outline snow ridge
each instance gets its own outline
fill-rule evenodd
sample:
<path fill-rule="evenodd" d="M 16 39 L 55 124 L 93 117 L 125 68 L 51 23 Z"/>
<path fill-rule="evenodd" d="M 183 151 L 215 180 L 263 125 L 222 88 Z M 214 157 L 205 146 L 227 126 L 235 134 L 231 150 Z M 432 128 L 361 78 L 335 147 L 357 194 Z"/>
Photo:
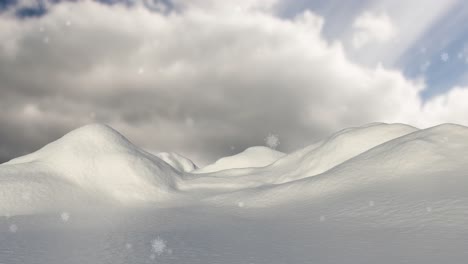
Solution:
<path fill-rule="evenodd" d="M 146 205 L 169 206 L 175 203 L 204 203 L 231 206 L 242 201 L 243 207 L 266 207 L 307 200 L 325 203 L 342 199 L 361 199 L 369 193 L 383 193 L 371 200 L 378 200 L 386 195 L 407 198 L 410 202 L 416 196 L 410 189 L 418 189 L 418 199 L 432 199 L 446 195 L 445 188 L 455 188 L 450 192 L 462 195 L 460 186 L 468 186 L 468 180 L 463 175 L 467 168 L 464 157 L 468 156 L 468 128 L 450 123 L 422 130 L 407 125 L 375 123 L 364 126 L 345 129 L 317 143 L 289 154 L 285 154 L 265 147 L 252 147 L 239 154 L 221 159 L 199 170 L 189 159 L 174 153 L 161 153 L 153 155 L 137 147 L 119 133 L 107 125 L 93 124 L 75 130 L 35 152 L 0 165 L 0 215 L 31 214 L 69 206 L 78 206 L 91 203 L 110 203 L 120 206 L 137 206 Z M 448 175 L 449 187 L 440 187 L 441 174 Z M 431 196 L 424 192 L 425 188 L 433 190 Z"/>

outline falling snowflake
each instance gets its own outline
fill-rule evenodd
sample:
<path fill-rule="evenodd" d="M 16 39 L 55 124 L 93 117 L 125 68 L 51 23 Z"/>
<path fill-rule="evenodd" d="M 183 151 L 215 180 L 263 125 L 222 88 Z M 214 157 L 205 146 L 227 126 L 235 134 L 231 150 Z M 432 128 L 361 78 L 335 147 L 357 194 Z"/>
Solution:
<path fill-rule="evenodd" d="M 245 206 L 244 202 L 238 202 L 238 206 L 242 208 L 243 207 Z"/>
<path fill-rule="evenodd" d="M 426 207 L 426 211 L 429 213 L 432 212 L 432 208 L 430 207 Z"/>
<path fill-rule="evenodd" d="M 132 249 L 132 247 L 133 247 L 131 243 L 126 243 L 125 247 L 127 247 L 125 248 L 129 250 Z"/>
<path fill-rule="evenodd" d="M 426 54 L 426 50 L 427 51 L 425 47 L 423 47 L 420 49 L 420 53 L 424 54 L 425 52 Z"/>
<path fill-rule="evenodd" d="M 320 220 L 319 218 L 320 222 L 324 222 L 326 220 L 325 216 L 321 215 L 323 216 L 320 216 Z"/>
<path fill-rule="evenodd" d="M 447 62 L 449 59 L 449 54 L 445 52 L 441 54 L 441 59 L 442 61 Z"/>
<path fill-rule="evenodd" d="M 376 204 L 375 203 L 374 201 L 369 201 L 369 206 L 372 207 Z"/>
<path fill-rule="evenodd" d="M 159 255 L 163 254 L 166 249 L 166 243 L 163 239 L 158 236 L 158 237 L 151 242 L 151 244 L 153 252 Z"/>
<path fill-rule="evenodd" d="M 265 139 L 265 141 L 266 145 L 273 149 L 275 149 L 280 143 L 278 135 L 272 134 L 270 133 Z"/>
<path fill-rule="evenodd" d="M 51 41 L 50 40 L 49 37 L 44 37 L 43 40 L 44 43 L 47 44 Z"/>
<path fill-rule="evenodd" d="M 142 67 L 141 66 L 138 70 L 138 74 L 140 74 L 140 75 L 144 73 L 144 68 Z"/>
<path fill-rule="evenodd" d="M 9 231 L 12 233 L 16 233 L 18 230 L 18 226 L 15 224 L 11 224 L 9 227 Z"/>
<path fill-rule="evenodd" d="M 65 222 L 67 222 L 70 218 L 70 214 L 67 212 L 62 212 L 60 216 L 62 221 Z"/>
<path fill-rule="evenodd" d="M 71 21 L 69 20 L 66 21 L 66 26 L 70 26 L 71 25 Z"/>
<path fill-rule="evenodd" d="M 464 55 L 462 52 L 459 52 L 457 56 L 459 60 L 460 59 L 463 59 Z"/>

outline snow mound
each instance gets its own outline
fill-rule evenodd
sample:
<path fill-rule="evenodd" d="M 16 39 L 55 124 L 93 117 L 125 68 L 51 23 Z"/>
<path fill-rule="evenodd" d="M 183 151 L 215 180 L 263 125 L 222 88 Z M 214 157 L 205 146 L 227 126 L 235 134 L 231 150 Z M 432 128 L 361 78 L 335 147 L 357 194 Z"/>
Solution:
<path fill-rule="evenodd" d="M 373 123 L 365 126 L 345 129 L 334 134 L 328 138 L 322 141 L 288 155 L 274 163 L 272 170 L 284 171 L 283 167 L 287 170 L 276 179 L 275 183 L 282 183 L 306 177 L 320 174 L 349 159 L 385 142 L 408 134 L 417 131 L 418 129 L 408 125 L 398 124 Z"/>
<path fill-rule="evenodd" d="M 267 147 L 261 146 L 257 146 L 255 147 L 251 147 L 238 154 L 231 156 L 225 157 L 218 160 L 214 163 L 206 166 L 200 169 L 193 171 L 193 173 L 201 174 L 202 173 L 209 173 L 232 169 L 243 168 L 249 168 L 264 167 L 274 162 L 285 155 L 284 153 L 277 151 Z"/>
<path fill-rule="evenodd" d="M 48 207 L 48 200 L 66 198 L 70 200 L 83 199 L 83 197 L 76 197 L 75 193 L 86 193 L 86 197 L 102 198 L 126 204 L 133 204 L 148 201 L 159 201 L 163 200 L 176 190 L 179 179 L 178 172 L 165 162 L 158 158 L 138 148 L 115 130 L 105 125 L 93 124 L 74 130 L 56 141 L 31 154 L 10 161 L 0 166 L 0 193 L 1 199 L 0 208 L 10 207 L 9 211 L 13 210 L 20 199 L 21 194 L 26 193 L 35 204 L 35 208 Z M 26 203 L 16 207 L 21 211 L 30 205 Z M 66 195 L 66 188 L 75 190 L 70 195 Z M 51 189 L 56 189 L 59 193 L 55 192 L 48 194 Z M 63 188 L 57 186 L 67 186 Z"/>
<path fill-rule="evenodd" d="M 265 147 L 252 147 L 239 154 L 221 159 L 205 168 L 193 170 L 195 166 L 191 161 L 177 154 L 167 153 L 152 155 L 135 146 L 119 133 L 108 126 L 96 124 L 83 127 L 71 132 L 60 139 L 31 154 L 10 161 L 0 166 L 0 213 L 29 213 L 92 201 L 109 201 L 118 205 L 163 204 L 168 205 L 181 200 L 185 203 L 213 202 L 232 205 L 241 200 L 243 205 L 257 207 L 273 206 L 299 200 L 325 204 L 344 198 L 343 204 L 356 199 L 380 200 L 384 197 L 405 197 L 412 202 L 411 189 L 424 190 L 434 190 L 443 193 L 456 193 L 468 184 L 468 180 L 462 177 L 467 169 L 464 159 L 468 154 L 468 127 L 448 124 L 421 130 L 403 124 L 374 124 L 343 130 L 322 141 L 287 155 Z M 442 188 L 440 183 L 448 179 L 454 191 Z M 425 196 L 420 199 L 431 199 L 438 196 Z M 383 193 L 370 197 L 366 197 L 370 193 Z"/>
<path fill-rule="evenodd" d="M 334 208 L 335 213 L 350 215 L 356 213 L 351 210 L 358 203 L 362 206 L 367 206 L 368 202 L 392 204 L 392 214 L 409 221 L 411 215 L 403 216 L 397 212 L 410 212 L 411 208 L 419 204 L 421 211 L 426 212 L 427 206 L 433 210 L 438 205 L 455 202 L 464 204 L 464 208 L 468 209 L 468 197 L 465 193 L 465 189 L 468 184 L 466 156 L 468 156 L 468 127 L 450 124 L 445 124 L 438 126 L 413 132 L 383 143 L 360 154 L 318 175 L 284 183 L 241 190 L 237 192 L 217 196 L 208 200 L 222 203 L 242 200 L 247 205 L 254 207 L 261 207 L 307 200 L 326 208 Z M 403 219 L 396 219 L 382 213 L 382 217 L 387 217 L 387 221 L 398 221 Z M 450 210 L 449 206 L 438 210 Z"/>
<path fill-rule="evenodd" d="M 240 165 L 228 170 L 219 170 L 205 177 L 198 177 L 190 180 L 190 186 L 184 186 L 184 188 L 192 189 L 197 188 L 209 189 L 213 192 L 233 191 L 280 184 L 305 178 L 323 173 L 344 162 L 372 148 L 388 141 L 419 130 L 410 126 L 399 124 L 374 123 L 364 126 L 346 129 L 334 134 L 326 139 L 292 153 L 279 158 L 278 160 L 269 165 L 262 167 L 252 167 L 246 168 Z M 257 160 L 262 157 L 262 152 L 252 152 L 251 155 L 245 156 L 241 153 L 240 155 L 243 159 L 248 161 Z M 235 164 L 235 161 L 220 159 L 224 163 L 220 167 L 224 169 L 230 164 Z"/>
<path fill-rule="evenodd" d="M 197 165 L 189 159 L 179 154 L 175 153 L 161 152 L 154 155 L 156 156 L 170 165 L 177 170 L 181 172 L 190 172 L 194 170 L 198 169 Z"/>

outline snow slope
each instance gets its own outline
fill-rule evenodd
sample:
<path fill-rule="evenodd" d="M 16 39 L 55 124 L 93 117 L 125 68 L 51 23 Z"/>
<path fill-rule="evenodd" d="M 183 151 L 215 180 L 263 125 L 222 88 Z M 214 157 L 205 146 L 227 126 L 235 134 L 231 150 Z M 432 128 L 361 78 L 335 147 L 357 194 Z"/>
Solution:
<path fill-rule="evenodd" d="M 373 123 L 365 126 L 346 129 L 336 133 L 326 139 L 282 157 L 271 164 L 264 167 L 254 168 L 246 168 L 223 170 L 210 174 L 190 179 L 190 184 L 180 187 L 184 189 L 210 189 L 211 193 L 223 192 L 228 191 L 230 192 L 249 188 L 270 186 L 288 182 L 320 174 L 382 143 L 408 134 L 418 130 L 408 125 L 394 124 Z"/>
<path fill-rule="evenodd" d="M 225 157 L 218 160 L 214 163 L 206 166 L 200 169 L 193 171 L 193 173 L 208 173 L 231 169 L 241 168 L 245 168 L 262 167 L 269 165 L 285 155 L 284 153 L 277 151 L 267 147 L 259 146 L 251 147 L 238 154 L 231 156 Z"/>
<path fill-rule="evenodd" d="M 74 131 L 36 152 L 0 165 L 0 215 L 10 215 L 14 217 L 0 219 L 0 262 L 11 263 L 225 263 L 345 263 L 349 264 L 440 263 L 464 263 L 468 257 L 468 193 L 468 128 L 449 123 L 424 130 L 401 124 L 372 124 L 343 130 L 319 142 L 289 154 L 274 153 L 267 149 L 254 148 L 237 155 L 221 159 L 213 171 L 205 173 L 191 172 L 191 166 L 187 159 L 165 154 L 156 157 L 134 146 L 115 130 L 103 125 L 90 125 Z M 92 204 L 103 210 L 71 211 L 84 204 Z M 73 217 L 65 225 L 60 213 L 66 209 Z"/>
<path fill-rule="evenodd" d="M 194 162 L 187 158 L 179 154 L 175 153 L 161 152 L 154 155 L 159 158 L 177 170 L 181 172 L 191 172 L 199 168 L 197 166 Z"/>
<path fill-rule="evenodd" d="M 295 152 L 289 155 L 275 163 L 273 167 L 288 167 L 288 172 L 282 174 L 276 181 L 276 183 L 282 183 L 308 176 L 312 176 L 322 173 L 347 160 L 372 148 L 390 140 L 417 131 L 417 129 L 408 125 L 396 124 L 374 123 L 360 127 L 350 128 L 338 132 L 323 141 Z"/>
<path fill-rule="evenodd" d="M 29 209 L 40 210 L 53 209 L 55 199 L 64 204 L 90 199 L 99 200 L 108 200 L 125 204 L 132 204 L 150 201 L 160 201 L 166 199 L 176 188 L 180 177 L 177 171 L 160 159 L 136 147 L 116 131 L 106 125 L 94 124 L 74 130 L 60 139 L 31 154 L 14 159 L 0 166 L 0 212 L 4 214 L 27 213 Z M 25 194 L 29 199 L 22 199 Z"/>
<path fill-rule="evenodd" d="M 251 206 L 269 206 L 303 200 L 310 200 L 326 203 L 337 200 L 343 203 L 347 203 L 357 200 L 371 201 L 388 199 L 401 201 L 403 205 L 418 201 L 438 201 L 456 197 L 458 201 L 465 201 L 468 215 L 468 197 L 464 194 L 464 187 L 468 186 L 467 164 L 468 150 L 468 128 L 450 123 L 438 126 L 413 132 L 385 142 L 353 157 L 320 174 L 278 184 L 247 189 L 209 199 L 217 201 L 224 200 L 229 203 L 236 199 L 244 201 Z"/>

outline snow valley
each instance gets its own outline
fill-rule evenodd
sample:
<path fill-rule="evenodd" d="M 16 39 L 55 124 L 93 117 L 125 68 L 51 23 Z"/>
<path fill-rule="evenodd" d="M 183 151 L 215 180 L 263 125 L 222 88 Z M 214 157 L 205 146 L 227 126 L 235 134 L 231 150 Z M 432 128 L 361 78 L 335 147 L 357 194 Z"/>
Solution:
<path fill-rule="evenodd" d="M 468 162 L 468 127 L 451 124 L 445 124 L 425 129 L 418 129 L 407 125 L 374 123 L 360 127 L 344 129 L 314 144 L 288 154 L 265 147 L 252 147 L 236 155 L 223 158 L 203 168 L 199 168 L 187 158 L 175 153 L 150 153 L 134 145 L 118 132 L 106 125 L 92 124 L 73 131 L 35 152 L 0 165 L 0 263 L 387 263 L 461 263 L 468 258 Z"/>

